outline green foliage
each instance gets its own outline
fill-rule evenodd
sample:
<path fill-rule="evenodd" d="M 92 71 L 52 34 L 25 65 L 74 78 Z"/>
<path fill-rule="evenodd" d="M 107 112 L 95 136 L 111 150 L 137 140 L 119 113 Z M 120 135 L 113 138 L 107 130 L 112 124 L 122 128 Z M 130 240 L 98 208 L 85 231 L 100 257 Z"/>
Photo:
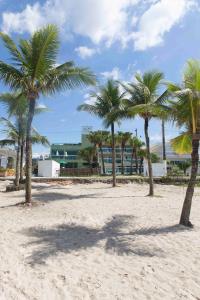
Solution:
<path fill-rule="evenodd" d="M 185 160 L 187 161 L 183 161 L 179 164 L 179 168 L 184 172 L 185 175 L 187 170 L 191 165 L 191 161 L 189 160 Z"/>
<path fill-rule="evenodd" d="M 89 95 L 95 100 L 94 104 L 83 104 L 78 107 L 79 112 L 80 111 L 86 111 L 102 119 L 105 126 L 107 129 L 112 123 L 119 122 L 121 118 L 122 99 L 123 101 L 125 94 L 126 93 L 121 93 L 118 85 L 116 81 L 110 80 L 109 79 L 106 85 L 99 88 L 98 92 L 93 92 Z"/>
<path fill-rule="evenodd" d="M 1 33 L 1 37 L 5 46 L 8 50 L 12 63 L 13 64 L 8 64 L 0 60 L 0 79 L 13 90 L 21 90 L 24 95 L 29 98 L 38 98 L 40 94 L 51 94 L 62 89 L 69 89 L 90 84 L 95 84 L 95 77 L 88 69 L 76 67 L 73 62 L 67 62 L 61 65 L 57 66 L 57 60 L 56 62 L 59 47 L 58 30 L 55 25 L 47 25 L 47 26 L 35 32 L 29 40 L 20 39 L 18 46 L 14 42 L 8 35 Z"/>
<path fill-rule="evenodd" d="M 159 163 L 160 161 L 160 160 L 159 156 L 155 153 L 151 153 L 151 162 L 154 163 Z"/>
<path fill-rule="evenodd" d="M 84 148 L 79 151 L 79 156 L 85 161 L 92 167 L 92 165 L 96 160 L 96 151 L 94 147 L 86 147 L 88 148 Z"/>
<path fill-rule="evenodd" d="M 178 165 L 174 165 L 174 167 L 173 165 L 171 169 L 168 173 L 168 176 L 176 177 L 181 176 L 183 176 L 183 172 L 179 167 Z"/>
<path fill-rule="evenodd" d="M 168 107 L 164 104 L 168 96 L 168 91 L 166 90 L 160 95 L 158 94 L 158 90 L 160 87 L 164 76 L 161 72 L 153 71 L 143 73 L 143 77 L 137 73 L 135 77 L 137 82 L 128 84 L 123 86 L 126 91 L 130 96 L 130 98 L 124 102 L 127 116 L 131 118 L 137 115 L 141 117 L 150 119 L 153 117 L 163 118 L 167 118 L 168 114 Z"/>
<path fill-rule="evenodd" d="M 117 134 L 117 138 L 116 139 L 120 146 L 123 148 L 128 144 L 130 143 L 132 137 L 132 133 L 128 132 L 123 132 L 119 131 Z"/>
<path fill-rule="evenodd" d="M 87 136 L 87 138 L 90 142 L 91 143 L 96 147 L 100 147 L 101 148 L 103 144 L 105 144 L 110 134 L 108 131 L 102 131 L 98 130 L 100 131 L 91 131 Z"/>

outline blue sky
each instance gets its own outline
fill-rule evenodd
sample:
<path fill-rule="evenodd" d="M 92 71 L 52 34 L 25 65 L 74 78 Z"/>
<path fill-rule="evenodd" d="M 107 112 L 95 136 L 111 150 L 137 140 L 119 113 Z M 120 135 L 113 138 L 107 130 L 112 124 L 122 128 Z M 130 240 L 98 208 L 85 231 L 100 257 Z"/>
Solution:
<path fill-rule="evenodd" d="M 69 0 L 17 1 L 0 0 L 1 20 L 1 30 L 8 33 L 17 41 L 21 36 L 27 37 L 37 29 L 48 23 L 56 23 L 60 29 L 60 36 L 61 44 L 58 63 L 70 60 L 74 60 L 77 65 L 89 67 L 97 76 L 101 84 L 109 77 L 123 81 L 132 81 L 135 73 L 153 69 L 164 71 L 166 80 L 180 82 L 183 68 L 187 59 L 192 58 L 200 59 L 200 37 L 199 33 L 200 21 L 200 0 Z M 40 133 L 47 136 L 51 142 L 79 142 L 82 126 L 93 126 L 93 129 L 102 129 L 102 121 L 84 112 L 77 112 L 76 107 L 85 101 L 89 101 L 88 96 L 90 88 L 78 90 L 64 91 L 52 97 L 39 99 L 39 104 L 47 106 L 50 111 L 35 118 L 34 125 Z M 139 135 L 143 136 L 143 122 L 137 117 L 134 121 L 123 121 L 119 129 L 134 132 L 137 127 Z M 161 129 L 160 122 L 152 120 L 150 128 L 150 135 L 152 144 L 161 141 Z M 166 130 L 167 140 L 177 134 L 177 129 L 168 124 Z M 4 60 L 8 58 L 7 52 L 1 43 L 0 59 Z M 49 152 L 45 148 L 38 146 L 34 148 L 34 152 Z M 1 92 L 7 91 L 6 87 L 0 84 Z M 5 110 L 1 107 L 1 115 L 5 116 Z"/>

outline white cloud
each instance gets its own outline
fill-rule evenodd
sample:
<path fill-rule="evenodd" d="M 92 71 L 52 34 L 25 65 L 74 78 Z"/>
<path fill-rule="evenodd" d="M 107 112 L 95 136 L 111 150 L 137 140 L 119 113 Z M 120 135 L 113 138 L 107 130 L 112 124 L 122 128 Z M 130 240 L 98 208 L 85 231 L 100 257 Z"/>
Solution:
<path fill-rule="evenodd" d="M 134 45 L 136 50 L 144 50 L 150 47 L 152 47 L 162 43 L 165 33 L 170 31 L 171 28 L 180 21 L 196 2 L 192 0 L 161 0 L 154 3 L 142 16 L 139 22 L 139 28 L 138 32 L 133 33 Z"/>
<path fill-rule="evenodd" d="M 107 79 L 119 80 L 121 76 L 121 73 L 119 68 L 118 67 L 114 67 L 111 71 L 106 71 L 101 73 L 101 75 Z"/>
<path fill-rule="evenodd" d="M 28 5 L 20 12 L 4 12 L 2 15 L 2 30 L 9 33 L 13 32 L 22 33 L 27 32 L 31 33 L 42 26 L 48 23 L 54 23 L 58 25 L 62 32 L 67 36 L 80 35 L 88 38 L 96 45 L 103 43 L 108 47 L 118 40 L 124 48 L 129 43 L 133 43 L 136 50 L 143 50 L 161 44 L 163 40 L 165 33 L 170 31 L 173 26 L 180 22 L 185 15 L 198 0 L 105 0 L 47 0 L 42 4 L 38 2 L 32 5 Z M 82 46 L 77 48 L 77 52 L 85 58 L 94 55 L 95 49 Z"/>
<path fill-rule="evenodd" d="M 91 97 L 89 93 L 85 94 L 83 98 L 84 98 L 84 103 L 87 104 L 91 105 L 95 104 L 96 100 L 95 98 Z"/>
<path fill-rule="evenodd" d="M 103 0 L 46 0 L 46 2 L 42 5 L 38 3 L 32 5 L 27 5 L 23 11 L 15 13 L 11 12 L 4 12 L 2 15 L 3 21 L 2 30 L 8 32 L 17 32 L 21 33 L 27 31 L 31 33 L 38 28 L 47 23 L 54 23 L 61 27 L 64 32 L 67 33 L 77 34 L 88 37 L 96 44 L 101 43 L 99 42 L 104 41 L 109 45 L 118 39 L 122 41 L 126 38 L 127 30 L 126 30 L 128 19 L 128 9 L 142 0 L 115 0 L 113 6 L 113 1 Z"/>
<path fill-rule="evenodd" d="M 85 46 L 81 46 L 76 48 L 75 49 L 75 50 L 82 59 L 86 59 L 85 58 L 93 56 L 94 54 L 98 52 L 97 50 L 93 48 L 89 48 Z"/>
<path fill-rule="evenodd" d="M 14 13 L 10 12 L 6 12 L 2 14 L 3 23 L 2 27 L 2 31 L 9 33 L 11 32 L 15 32 L 22 33 L 26 31 L 33 33 L 36 29 L 40 27 L 44 24 L 42 15 L 40 13 L 40 5 L 41 4 L 37 3 L 32 6 L 31 5 L 27 5 L 25 9 L 21 12 Z"/>
<path fill-rule="evenodd" d="M 46 109 L 48 107 L 46 105 L 42 103 L 38 103 L 36 107 L 37 108 L 42 109 Z"/>

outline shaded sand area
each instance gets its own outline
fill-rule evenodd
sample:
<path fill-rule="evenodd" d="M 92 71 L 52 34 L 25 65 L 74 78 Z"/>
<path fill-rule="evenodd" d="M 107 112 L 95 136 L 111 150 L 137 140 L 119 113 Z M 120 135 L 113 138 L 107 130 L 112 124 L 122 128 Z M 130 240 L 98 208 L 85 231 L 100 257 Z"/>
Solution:
<path fill-rule="evenodd" d="M 156 185 L 156 197 L 152 198 L 145 197 L 149 186 L 134 184 L 122 185 L 114 189 L 106 184 L 72 185 L 65 186 L 42 184 L 34 184 L 33 198 L 39 204 L 32 208 L 16 207 L 16 203 L 22 201 L 24 192 L 0 193 L 0 300 L 7 300 L 47 300 L 97 300 L 143 300 L 147 299 L 158 300 L 162 299 L 171 300 L 200 300 L 200 189 L 196 188 L 192 212 L 192 221 L 196 225 L 194 229 L 189 229 L 176 225 L 179 219 L 185 188 L 181 187 Z M 0 182 L 0 189 L 4 190 L 6 182 Z"/>

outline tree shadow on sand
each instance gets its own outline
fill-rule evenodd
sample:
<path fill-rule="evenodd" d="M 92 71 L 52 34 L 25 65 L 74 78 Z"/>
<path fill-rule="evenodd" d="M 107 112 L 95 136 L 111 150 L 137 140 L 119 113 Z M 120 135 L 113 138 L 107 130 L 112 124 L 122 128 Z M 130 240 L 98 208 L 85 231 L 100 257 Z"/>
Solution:
<path fill-rule="evenodd" d="M 29 263 L 34 265 L 37 264 L 44 264 L 49 257 L 55 256 L 60 253 L 69 253 L 94 247 L 98 247 L 103 248 L 106 252 L 110 252 L 119 255 L 136 255 L 146 257 L 151 257 L 155 256 L 164 257 L 164 253 L 163 249 L 156 247 L 153 242 L 153 238 L 146 241 L 139 239 L 138 236 L 150 236 L 162 234 L 175 233 L 187 230 L 185 227 L 179 225 L 166 227 L 156 228 L 158 227 L 145 228 L 133 231 L 133 226 L 134 217 L 125 215 L 116 215 L 101 228 L 92 228 L 80 225 L 76 225 L 72 224 L 68 225 L 62 224 L 50 229 L 42 228 L 30 228 L 22 233 L 34 239 L 25 246 L 27 246 L 36 248 L 28 259 Z"/>

